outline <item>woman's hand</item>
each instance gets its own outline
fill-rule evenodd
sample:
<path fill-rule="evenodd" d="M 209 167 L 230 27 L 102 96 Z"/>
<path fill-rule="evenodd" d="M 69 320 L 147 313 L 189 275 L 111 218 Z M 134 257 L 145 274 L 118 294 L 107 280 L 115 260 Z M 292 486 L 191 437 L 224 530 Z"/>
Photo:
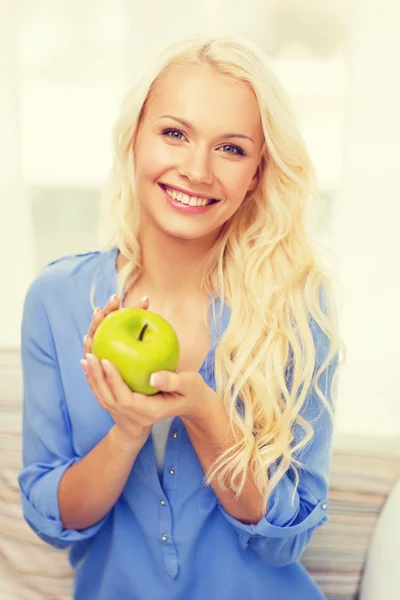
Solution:
<path fill-rule="evenodd" d="M 222 402 L 214 390 L 205 383 L 200 373 L 189 371 L 183 372 L 159 371 L 152 374 L 150 380 L 150 385 L 160 390 L 160 392 L 153 396 L 155 403 L 153 409 L 157 419 L 172 416 L 180 416 L 185 423 L 189 422 L 201 428 L 206 428 L 208 423 L 222 406 Z"/>
<path fill-rule="evenodd" d="M 160 420 L 171 417 L 178 416 L 200 426 L 210 419 L 212 412 L 220 402 L 219 398 L 212 388 L 208 386 L 198 372 L 184 372 L 160 371 L 153 374 L 150 384 L 161 392 L 150 396 L 134 392 L 125 383 L 116 367 L 110 362 L 106 360 L 101 361 L 90 352 L 94 334 L 101 320 L 110 312 L 119 308 L 119 298 L 111 298 L 103 310 L 95 312 L 84 343 L 85 357 L 81 362 L 89 384 L 100 405 L 111 415 L 122 435 L 128 442 L 134 439 L 147 439 L 154 423 Z M 147 309 L 149 304 L 148 298 L 144 303 L 139 302 L 138 306 Z"/>
<path fill-rule="evenodd" d="M 101 407 L 108 411 L 112 417 L 116 425 L 117 432 L 119 440 L 130 442 L 142 439 L 146 440 L 152 428 L 142 426 L 131 418 L 127 418 L 123 410 L 118 409 L 126 404 L 125 403 L 130 401 L 131 391 L 119 375 L 122 383 L 117 389 L 113 391 L 108 384 L 105 375 L 104 368 L 101 361 L 91 353 L 93 338 L 96 330 L 103 319 L 111 312 L 120 308 L 120 299 L 114 294 L 108 301 L 103 309 L 98 308 L 94 311 L 92 320 L 90 324 L 88 332 L 84 338 L 84 358 L 81 363 L 89 384 Z M 148 296 L 140 299 L 136 307 L 148 310 L 149 302 Z M 114 393 L 118 395 L 118 403 Z"/>
<path fill-rule="evenodd" d="M 120 308 L 120 301 L 117 295 L 115 294 L 110 297 L 103 309 L 98 308 L 94 311 L 88 332 L 84 337 L 84 360 L 87 353 L 91 352 L 93 338 L 94 334 L 100 323 L 109 313 Z M 149 306 L 149 298 L 146 296 L 138 300 L 140 301 L 134 306 L 140 308 L 147 310 Z"/>

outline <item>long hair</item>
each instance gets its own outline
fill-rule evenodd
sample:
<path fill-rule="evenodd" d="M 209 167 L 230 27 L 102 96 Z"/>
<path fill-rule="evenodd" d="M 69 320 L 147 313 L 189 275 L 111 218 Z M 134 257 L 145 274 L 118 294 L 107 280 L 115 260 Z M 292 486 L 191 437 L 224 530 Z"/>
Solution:
<path fill-rule="evenodd" d="M 174 43 L 160 53 L 123 100 L 120 114 L 113 129 L 113 165 L 103 193 L 103 201 L 110 206 L 115 225 L 115 235 L 109 246 L 116 245 L 128 261 L 118 274 L 118 296 L 122 296 L 139 278 L 142 268 L 138 235 L 140 224 L 139 202 L 135 192 L 134 140 L 152 94 L 170 65 L 205 65 L 250 87 L 254 92 L 258 102 L 264 136 L 257 187 L 246 194 L 240 207 L 224 225 L 208 258 L 201 287 L 210 294 L 214 316 L 216 296 L 231 309 L 230 321 L 217 346 L 214 357 L 215 388 L 226 409 L 235 443 L 218 458 L 205 475 L 204 482 L 209 485 L 215 476 L 223 488 L 232 490 L 239 498 L 247 477 L 251 476 L 263 499 L 262 510 L 266 511 L 272 490 L 290 468 L 295 476 L 294 498 L 299 481 L 298 468 L 302 466 L 299 451 L 313 438 L 314 428 L 299 414 L 310 392 L 314 391 L 334 424 L 337 368 L 329 390 L 321 390 L 318 384 L 319 376 L 337 359 L 340 348 L 345 352 L 345 345 L 339 337 L 332 279 L 327 270 L 316 258 L 316 243 L 306 227 L 307 210 L 311 200 L 319 199 L 314 168 L 299 130 L 290 100 L 273 73 L 263 52 L 249 41 L 233 35 L 215 37 L 198 35 Z M 318 325 L 328 343 L 325 359 L 316 369 L 317 352 L 310 323 L 310 315 Z M 295 425 L 305 432 L 300 441 L 293 434 Z M 291 386 L 286 375 L 288 366 L 292 369 Z M 270 479 L 270 467 L 279 465 Z"/>

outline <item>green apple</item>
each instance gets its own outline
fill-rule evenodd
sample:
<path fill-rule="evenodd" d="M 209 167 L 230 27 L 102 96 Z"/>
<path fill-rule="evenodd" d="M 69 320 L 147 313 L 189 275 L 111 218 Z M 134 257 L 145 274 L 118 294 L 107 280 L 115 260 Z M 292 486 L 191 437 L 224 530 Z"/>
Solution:
<path fill-rule="evenodd" d="M 158 390 L 149 385 L 150 375 L 154 372 L 162 370 L 175 371 L 179 363 L 180 351 L 179 341 L 175 331 L 168 321 L 156 313 L 144 309 L 127 307 L 112 311 L 101 322 L 95 332 L 92 345 L 92 353 L 100 359 L 108 359 L 118 370 L 126 384 L 135 392 L 148 395 L 156 394 Z"/>

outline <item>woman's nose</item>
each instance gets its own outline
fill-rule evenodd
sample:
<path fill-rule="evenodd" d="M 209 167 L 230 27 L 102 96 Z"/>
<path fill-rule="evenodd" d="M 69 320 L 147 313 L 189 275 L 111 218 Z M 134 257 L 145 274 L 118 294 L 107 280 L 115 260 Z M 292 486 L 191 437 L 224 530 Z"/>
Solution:
<path fill-rule="evenodd" d="M 210 158 L 205 150 L 195 150 L 188 153 L 185 159 L 181 164 L 178 170 L 180 175 L 187 178 L 192 182 L 197 184 L 201 183 L 212 184 L 212 171 Z"/>

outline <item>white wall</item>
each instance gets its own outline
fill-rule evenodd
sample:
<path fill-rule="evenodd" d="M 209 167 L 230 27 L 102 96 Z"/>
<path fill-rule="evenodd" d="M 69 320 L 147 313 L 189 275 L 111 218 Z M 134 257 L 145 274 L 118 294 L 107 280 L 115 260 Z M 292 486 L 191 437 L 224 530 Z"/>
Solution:
<path fill-rule="evenodd" d="M 26 200 L 21 173 L 21 156 L 20 137 L 19 84 L 16 39 L 16 4 L 11 0 L 3 0 L 1 7 L 0 26 L 0 265 L 1 283 L 0 306 L 0 346 L 15 346 L 19 334 L 23 297 L 28 283 L 34 275 L 34 250 L 28 204 Z"/>
<path fill-rule="evenodd" d="M 342 333 L 348 345 L 348 360 L 340 385 L 340 402 L 338 413 L 338 428 L 342 431 L 375 435 L 400 435 L 400 400 L 398 388 L 399 340 L 400 215 L 399 170 L 400 146 L 400 79 L 398 61 L 400 54 L 400 6 L 396 0 L 356 0 L 354 10 L 351 43 L 344 166 L 341 190 L 336 200 L 333 222 L 335 248 L 340 258 L 340 277 L 344 292 L 344 305 L 341 320 Z"/>
<path fill-rule="evenodd" d="M 395 383 L 398 327 L 397 310 L 399 291 L 397 258 L 399 254 L 398 231 L 400 201 L 396 177 L 398 169 L 400 122 L 398 111 L 400 100 L 399 68 L 390 62 L 400 54 L 400 9 L 396 0 L 355 0 L 350 39 L 345 155 L 338 157 L 341 136 L 331 122 L 325 124 L 324 132 L 332 157 L 342 169 L 340 192 L 335 200 L 331 243 L 340 263 L 340 279 L 344 295 L 344 305 L 339 315 L 342 335 L 348 345 L 348 360 L 340 380 L 337 430 L 341 432 L 381 435 L 400 435 L 400 404 Z M 20 141 L 20 103 L 18 83 L 18 63 L 16 59 L 15 13 L 19 3 L 13 0 L 3 0 L 1 4 L 0 40 L 0 267 L 2 286 L 0 298 L 0 346 L 18 346 L 23 294 L 34 273 L 34 248 L 31 229 L 30 206 L 24 195 Z M 129 24 L 132 34 L 130 57 L 146 56 L 167 42 L 166 26 L 179 25 L 178 15 L 188 7 L 183 1 L 172 5 L 160 3 L 160 11 L 150 4 L 135 9 L 135 16 Z M 107 170 L 110 146 L 109 130 L 119 98 L 114 89 L 108 91 L 109 112 L 103 118 L 100 130 L 96 125 L 102 118 L 88 105 L 81 110 L 91 119 L 86 125 L 87 136 L 78 147 L 85 150 L 85 139 L 96 139 L 97 158 L 91 163 L 99 168 L 84 172 L 90 180 L 102 180 Z M 207 2 L 196 8 L 188 22 L 186 33 L 203 28 L 216 29 L 222 16 Z M 54 141 L 50 135 L 54 128 L 41 135 L 40 125 L 33 116 L 30 122 L 24 121 L 23 128 L 31 127 L 43 145 L 38 161 L 48 168 L 50 163 L 44 157 Z M 57 164 L 57 178 L 68 179 L 75 168 L 72 160 Z M 313 155 L 318 147 L 317 130 L 304 132 Z M 32 180 L 42 176 L 37 168 L 30 174 L 34 160 L 27 161 L 23 172 Z M 85 97 L 78 85 L 70 98 L 64 97 L 65 106 Z M 66 145 L 71 148 L 76 143 L 67 122 L 63 133 Z M 250 13 L 247 6 L 243 14 L 243 35 L 251 33 L 250 21 L 244 21 Z M 160 38 L 155 28 L 150 38 L 143 27 L 153 19 L 154 27 L 160 27 Z M 281 75 L 282 82 L 290 91 L 291 72 L 290 68 Z M 315 156 L 317 172 L 325 179 L 324 166 Z M 24 153 L 36 153 L 34 145 L 24 147 Z M 105 90 L 91 83 L 92 89 L 105 96 Z M 60 95 L 60 91 L 49 87 L 46 93 Z M 230 12 L 229 28 L 234 30 L 234 20 Z M 32 115 L 39 115 L 40 99 Z M 121 67 L 128 73 L 130 61 Z M 261 0 L 252 2 L 260 10 Z M 58 96 L 58 106 L 63 107 Z"/>

